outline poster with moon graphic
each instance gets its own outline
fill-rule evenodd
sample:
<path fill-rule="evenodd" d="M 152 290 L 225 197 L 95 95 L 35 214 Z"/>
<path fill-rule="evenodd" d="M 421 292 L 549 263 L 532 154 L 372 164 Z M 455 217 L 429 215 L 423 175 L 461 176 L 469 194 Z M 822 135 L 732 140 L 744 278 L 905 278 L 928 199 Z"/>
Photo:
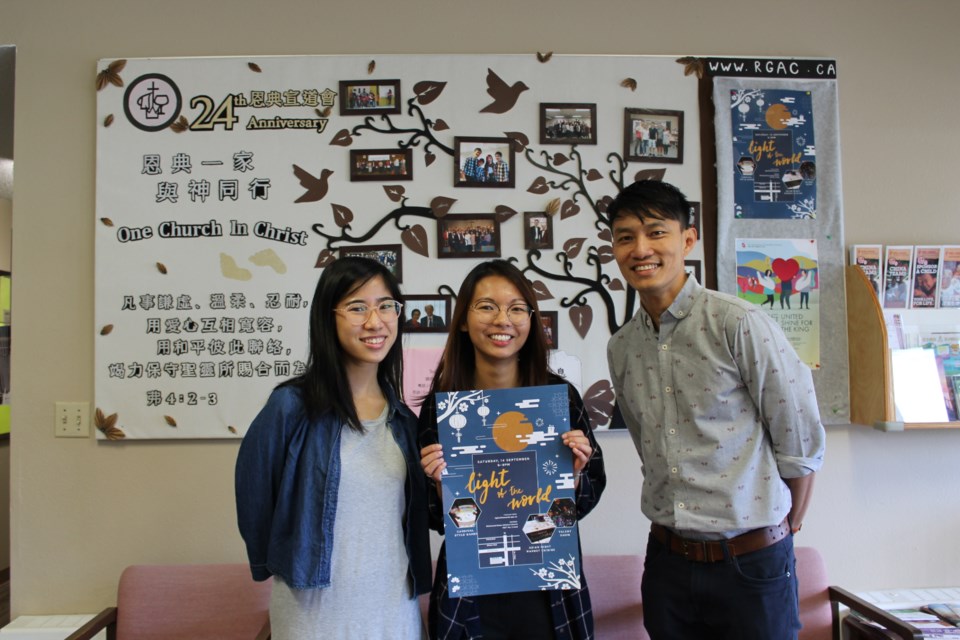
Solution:
<path fill-rule="evenodd" d="M 731 120 L 733 145 L 735 217 L 747 219 L 816 219 L 816 154 L 811 95 L 809 91 L 736 89 L 731 91 Z"/>
<path fill-rule="evenodd" d="M 442 479 L 443 506 L 450 596 L 457 597 L 535 590 L 580 588 L 581 576 L 572 456 L 560 436 L 570 429 L 568 394 L 565 384 L 512 389 L 458 391 L 437 393 L 437 424 L 447 466 Z"/>

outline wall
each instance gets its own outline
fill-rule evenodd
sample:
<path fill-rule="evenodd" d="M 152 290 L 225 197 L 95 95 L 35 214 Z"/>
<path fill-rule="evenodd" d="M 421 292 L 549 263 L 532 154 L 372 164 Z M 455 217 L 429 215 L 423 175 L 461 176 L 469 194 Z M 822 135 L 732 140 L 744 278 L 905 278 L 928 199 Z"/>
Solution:
<path fill-rule="evenodd" d="M 53 439 L 53 407 L 55 400 L 92 400 L 94 171 L 95 165 L 94 76 L 98 57 L 337 53 L 528 52 L 557 50 L 572 53 L 778 55 L 835 57 L 839 64 L 847 243 L 956 242 L 942 230 L 956 229 L 955 149 L 960 141 L 954 108 L 960 101 L 960 84 L 953 82 L 960 44 L 952 31 L 960 18 L 960 4 L 947 0 L 920 3 L 812 0 L 794 9 L 775 11 L 759 0 L 719 3 L 691 0 L 640 6 L 626 0 L 593 3 L 527 0 L 523 4 L 494 0 L 484 6 L 447 0 L 422 0 L 406 14 L 402 3 L 374 0 L 359 4 L 292 0 L 284 3 L 99 0 L 5 0 L 0 7 L 0 43 L 17 44 L 15 245 L 13 270 L 18 327 L 12 374 L 17 382 L 11 474 L 13 614 L 95 611 L 114 602 L 116 579 L 124 565 L 143 562 L 222 562 L 243 560 L 242 546 L 235 531 L 232 486 L 236 442 L 98 445 L 94 440 Z M 826 555 L 833 581 L 855 589 L 960 583 L 960 491 L 960 432 L 883 434 L 860 428 L 830 428 L 827 462 L 800 543 L 818 546 Z M 639 465 L 626 435 L 603 435 L 610 481 L 608 493 L 582 529 L 586 552 L 643 552 L 647 523 L 638 515 Z"/>

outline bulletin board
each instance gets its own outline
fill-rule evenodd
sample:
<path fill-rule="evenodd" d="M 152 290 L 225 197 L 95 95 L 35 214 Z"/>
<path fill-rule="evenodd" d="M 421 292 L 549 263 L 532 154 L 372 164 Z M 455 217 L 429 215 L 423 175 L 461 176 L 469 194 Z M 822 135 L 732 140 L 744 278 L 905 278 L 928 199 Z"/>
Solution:
<path fill-rule="evenodd" d="M 704 180 L 706 161 L 712 172 L 712 120 L 703 125 L 705 83 L 712 82 L 709 59 L 642 56 L 577 56 L 534 54 L 239 57 L 101 60 L 97 68 L 96 373 L 95 422 L 99 439 L 240 438 L 276 384 L 303 371 L 306 361 L 309 301 L 322 269 L 343 255 L 366 254 L 386 264 L 400 277 L 407 319 L 415 308 L 423 318 L 427 305 L 448 322 L 460 281 L 478 262 L 495 257 L 513 260 L 532 282 L 550 326 L 551 364 L 581 390 L 596 429 L 610 429 L 614 400 L 604 355 L 607 340 L 638 308 L 637 296 L 624 283 L 612 255 L 605 208 L 618 191 L 640 177 L 662 179 L 678 186 L 694 204 L 690 217 L 705 238 L 690 257 L 689 270 L 708 283 L 715 282 L 717 195 L 715 179 Z M 424 392 L 445 337 L 444 329 L 422 325 L 404 335 L 407 397 Z"/>

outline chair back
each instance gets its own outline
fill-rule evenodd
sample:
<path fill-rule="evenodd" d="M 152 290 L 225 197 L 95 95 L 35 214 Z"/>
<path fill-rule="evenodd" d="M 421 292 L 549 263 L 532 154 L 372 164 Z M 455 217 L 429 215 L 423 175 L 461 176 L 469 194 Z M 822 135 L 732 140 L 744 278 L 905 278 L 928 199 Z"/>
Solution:
<path fill-rule="evenodd" d="M 117 640 L 249 640 L 255 637 L 268 619 L 272 581 L 254 582 L 247 564 L 202 564 L 198 565 L 134 565 L 125 569 L 120 578 L 117 603 Z"/>
<path fill-rule="evenodd" d="M 795 553 L 799 586 L 798 598 L 802 628 L 799 635 L 800 640 L 832 640 L 832 611 L 828 591 L 828 581 L 825 563 L 817 549 L 810 547 L 795 547 Z"/>

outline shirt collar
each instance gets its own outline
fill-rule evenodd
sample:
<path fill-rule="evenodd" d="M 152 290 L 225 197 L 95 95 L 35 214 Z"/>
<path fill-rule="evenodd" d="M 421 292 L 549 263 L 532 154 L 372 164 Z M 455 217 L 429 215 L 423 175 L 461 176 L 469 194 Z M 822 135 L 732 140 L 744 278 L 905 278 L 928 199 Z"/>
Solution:
<path fill-rule="evenodd" d="M 668 315 L 679 321 L 689 316 L 694 305 L 697 299 L 703 291 L 703 288 L 692 274 L 687 276 L 686 280 L 683 287 L 669 307 L 664 312 L 663 317 Z M 641 305 L 640 313 L 641 312 L 644 325 L 649 328 L 653 328 L 654 324 L 650 316 Z M 663 318 L 662 316 L 660 320 L 662 324 Z"/>

